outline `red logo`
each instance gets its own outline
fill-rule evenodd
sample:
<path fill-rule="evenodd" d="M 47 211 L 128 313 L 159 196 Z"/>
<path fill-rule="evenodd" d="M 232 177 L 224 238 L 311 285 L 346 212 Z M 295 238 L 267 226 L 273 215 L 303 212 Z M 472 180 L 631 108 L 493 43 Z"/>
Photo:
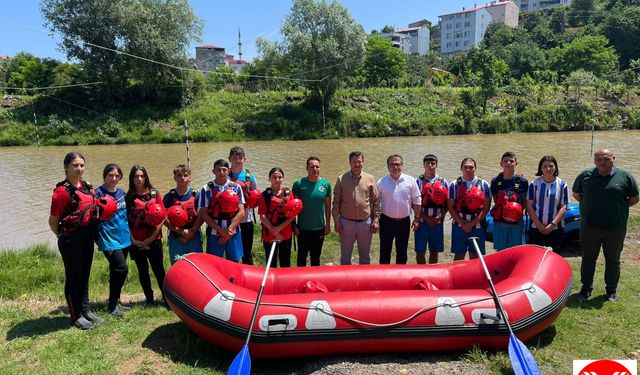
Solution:
<path fill-rule="evenodd" d="M 618 361 L 608 360 L 600 360 L 589 363 L 583 369 L 578 372 L 579 375 L 633 375 L 634 373 L 629 369 Z"/>

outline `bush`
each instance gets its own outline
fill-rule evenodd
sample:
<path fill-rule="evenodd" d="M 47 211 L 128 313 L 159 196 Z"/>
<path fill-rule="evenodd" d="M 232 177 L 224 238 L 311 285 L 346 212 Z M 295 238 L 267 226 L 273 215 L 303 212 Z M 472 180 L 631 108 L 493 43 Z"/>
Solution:
<path fill-rule="evenodd" d="M 113 138 L 118 137 L 121 133 L 121 124 L 117 120 L 110 116 L 105 122 L 99 125 L 96 130 L 98 135 Z"/>

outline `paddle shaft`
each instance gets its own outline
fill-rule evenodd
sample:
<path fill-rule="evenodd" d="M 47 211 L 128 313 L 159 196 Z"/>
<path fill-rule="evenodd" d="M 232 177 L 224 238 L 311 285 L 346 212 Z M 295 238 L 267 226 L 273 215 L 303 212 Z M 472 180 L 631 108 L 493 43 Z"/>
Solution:
<path fill-rule="evenodd" d="M 258 295 L 255 306 L 253 311 L 252 316 L 248 329 L 247 337 L 244 345 L 248 345 L 251 337 L 252 332 L 252 328 L 255 322 L 266 282 L 266 280 L 271 264 L 275 252 L 275 248 L 277 244 L 277 241 L 273 241 L 272 244 L 270 253 L 268 259 L 263 277 Z"/>
<path fill-rule="evenodd" d="M 493 293 L 493 297 L 497 308 L 498 308 L 499 313 L 502 317 L 510 333 L 511 334 L 515 334 L 514 333 L 509 323 L 505 313 L 504 314 L 504 309 L 499 298 L 493 282 L 490 274 L 487 267 L 482 254 L 476 241 L 477 237 L 471 237 L 470 239 L 473 243 L 476 253 L 480 261 L 486 277 L 489 283 Z"/>

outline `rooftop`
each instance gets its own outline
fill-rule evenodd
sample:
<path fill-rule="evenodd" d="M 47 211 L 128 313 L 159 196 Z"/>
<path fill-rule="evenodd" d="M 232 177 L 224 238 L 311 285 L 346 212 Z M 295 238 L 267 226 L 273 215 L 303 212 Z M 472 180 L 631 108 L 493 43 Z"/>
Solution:
<path fill-rule="evenodd" d="M 226 50 L 224 49 L 226 48 L 217 46 L 211 45 L 203 45 L 195 47 L 198 48 L 209 49 L 222 50 Z"/>
<path fill-rule="evenodd" d="M 477 11 L 483 9 L 498 6 L 502 6 L 506 5 L 511 2 L 513 1 L 509 0 L 506 0 L 508 1 L 492 1 L 492 2 L 481 5 L 474 4 L 473 8 L 466 9 L 464 8 L 460 11 L 444 14 L 438 17 L 442 17 L 450 15 L 468 13 Z"/>

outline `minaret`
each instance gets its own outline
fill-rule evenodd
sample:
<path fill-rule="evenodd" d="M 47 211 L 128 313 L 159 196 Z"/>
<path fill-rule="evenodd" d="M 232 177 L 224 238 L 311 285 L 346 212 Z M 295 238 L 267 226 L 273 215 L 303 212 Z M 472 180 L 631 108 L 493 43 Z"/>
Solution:
<path fill-rule="evenodd" d="M 239 51 L 238 49 L 239 61 L 243 60 L 242 59 L 242 48 L 241 35 L 240 30 L 239 28 L 238 35 L 238 45 Z"/>

